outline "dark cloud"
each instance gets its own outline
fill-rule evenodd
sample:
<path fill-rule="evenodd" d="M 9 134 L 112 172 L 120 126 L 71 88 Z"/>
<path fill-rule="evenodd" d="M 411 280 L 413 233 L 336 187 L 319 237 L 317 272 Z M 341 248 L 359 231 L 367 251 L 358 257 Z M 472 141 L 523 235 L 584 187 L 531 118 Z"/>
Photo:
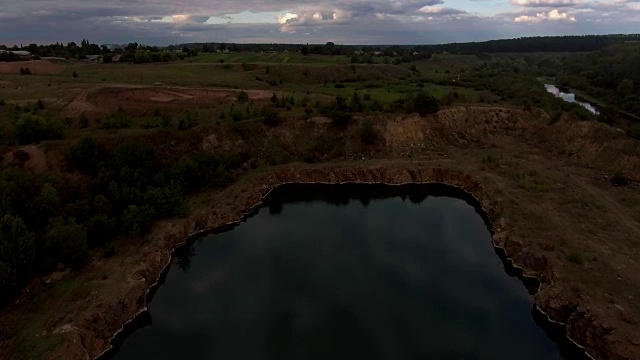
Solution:
<path fill-rule="evenodd" d="M 341 43 L 431 43 L 457 41 L 472 41 L 533 35 L 637 32 L 637 21 L 640 17 L 640 4 L 635 0 L 501 0 L 514 10 L 508 13 L 481 16 L 474 12 L 474 4 L 470 2 L 469 8 L 458 5 L 454 9 L 442 0 L 302 0 L 298 1 L 284 0 L 138 0 L 0 0 L 0 43 L 8 44 L 36 42 L 75 41 L 85 38 L 101 43 L 120 43 L 135 41 L 142 43 L 163 45 L 184 41 L 287 42 L 324 42 L 328 39 Z M 268 12 L 258 23 L 238 24 L 236 20 L 244 10 L 255 13 Z M 207 22 L 210 18 L 218 23 L 227 18 L 230 24 L 211 24 Z"/>

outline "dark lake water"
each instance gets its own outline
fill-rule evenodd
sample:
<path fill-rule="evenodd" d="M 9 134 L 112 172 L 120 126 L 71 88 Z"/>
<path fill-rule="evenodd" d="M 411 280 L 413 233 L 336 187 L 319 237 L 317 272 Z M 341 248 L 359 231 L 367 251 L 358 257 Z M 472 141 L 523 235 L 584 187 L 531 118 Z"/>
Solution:
<path fill-rule="evenodd" d="M 266 206 L 235 229 L 198 240 L 185 255 L 177 257 L 149 306 L 150 324 L 137 330 L 124 341 L 115 359 L 499 359 L 561 359 L 559 348 L 532 319 L 532 298 L 520 280 L 506 274 L 503 264 L 491 246 L 491 236 L 479 214 L 463 200 L 447 197 L 414 197 L 359 200 L 303 201 Z"/>

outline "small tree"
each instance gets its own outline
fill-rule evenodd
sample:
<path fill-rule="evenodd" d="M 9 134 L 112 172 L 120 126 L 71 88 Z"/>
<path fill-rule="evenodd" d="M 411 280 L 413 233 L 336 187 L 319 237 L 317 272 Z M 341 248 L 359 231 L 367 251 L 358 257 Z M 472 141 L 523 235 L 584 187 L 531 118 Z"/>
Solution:
<path fill-rule="evenodd" d="M 378 135 L 374 128 L 372 123 L 370 121 L 366 121 L 362 126 L 360 130 L 360 138 L 363 144 L 368 145 L 373 145 L 377 142 L 378 138 Z"/>
<path fill-rule="evenodd" d="M 123 223 L 130 233 L 134 235 L 140 236 L 148 230 L 155 215 L 154 209 L 148 205 L 140 206 L 134 205 L 130 205 L 127 210 L 125 210 L 122 216 Z"/>
<path fill-rule="evenodd" d="M 271 108 L 269 108 L 269 109 L 265 111 L 265 115 L 263 121 L 265 125 L 270 126 L 277 126 L 280 122 L 281 121 L 280 117 L 278 113 L 275 109 Z"/>
<path fill-rule="evenodd" d="M 420 92 L 412 99 L 413 103 L 413 111 L 416 112 L 422 116 L 435 113 L 439 111 L 439 102 L 436 98 L 431 95 L 429 95 L 424 92 Z"/>
<path fill-rule="evenodd" d="M 633 81 L 629 79 L 625 79 L 620 82 L 620 83 L 617 88 L 616 91 L 619 95 L 624 96 L 631 95 L 629 94 L 633 93 L 634 85 Z"/>
<path fill-rule="evenodd" d="M 243 103 L 249 101 L 249 97 L 247 93 L 242 90 L 238 95 L 237 97 L 237 101 L 241 103 Z"/>
<path fill-rule="evenodd" d="M 89 121 L 88 116 L 83 112 L 80 116 L 79 123 L 81 128 L 85 128 L 88 127 Z"/>
<path fill-rule="evenodd" d="M 11 293 L 26 283 L 31 275 L 35 252 L 35 247 L 33 235 L 27 229 L 21 218 L 17 218 L 10 215 L 6 215 L 0 218 L 0 293 L 5 294 Z"/>
<path fill-rule="evenodd" d="M 88 253 L 87 237 L 86 230 L 80 225 L 76 224 L 75 219 L 68 219 L 66 222 L 61 216 L 51 220 L 47 229 L 46 238 L 46 252 L 53 262 L 61 262 L 73 268 L 78 268 L 82 266 L 86 260 Z"/>

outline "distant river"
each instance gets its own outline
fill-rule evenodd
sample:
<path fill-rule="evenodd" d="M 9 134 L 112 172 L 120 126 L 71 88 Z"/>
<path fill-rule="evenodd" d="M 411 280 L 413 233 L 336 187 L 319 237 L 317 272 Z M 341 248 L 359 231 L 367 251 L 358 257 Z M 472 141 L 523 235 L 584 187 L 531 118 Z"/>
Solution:
<path fill-rule="evenodd" d="M 473 207 L 458 198 L 413 194 L 398 197 L 349 199 L 330 190 L 321 195 L 317 189 L 307 188 L 305 201 L 292 195 L 286 200 L 273 200 L 245 222 L 233 230 L 201 239 L 175 259 L 164 282 L 149 305 L 150 320 L 146 327 L 140 328 L 124 341 L 114 359 L 217 359 L 350 359 L 460 359 L 549 360 L 562 358 L 558 347 L 534 321 L 531 311 L 533 300 L 519 279 L 509 276 L 491 244 L 491 236 L 483 220 Z"/>
<path fill-rule="evenodd" d="M 562 92 L 559 88 L 554 85 L 548 84 L 544 85 L 548 92 L 553 94 L 567 102 L 575 103 L 583 107 L 595 115 L 598 115 L 599 113 L 596 108 L 592 105 L 586 102 L 577 101 L 575 94 L 571 93 Z"/>

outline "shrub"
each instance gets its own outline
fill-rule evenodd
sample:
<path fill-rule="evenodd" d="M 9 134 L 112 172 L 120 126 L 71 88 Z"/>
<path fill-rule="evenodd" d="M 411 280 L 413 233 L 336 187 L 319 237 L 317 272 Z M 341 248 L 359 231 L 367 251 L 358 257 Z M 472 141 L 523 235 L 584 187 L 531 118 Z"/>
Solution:
<path fill-rule="evenodd" d="M 97 214 L 89 219 L 85 224 L 87 235 L 87 242 L 90 247 L 99 247 L 107 242 L 115 232 L 116 228 L 116 221 L 105 214 Z"/>
<path fill-rule="evenodd" d="M 15 127 L 16 135 L 21 144 L 26 144 L 45 140 L 60 139 L 64 137 L 64 124 L 59 120 L 51 118 L 44 118 L 40 116 L 31 114 L 25 114 L 16 122 Z"/>
<path fill-rule="evenodd" d="M 104 120 L 100 123 L 100 128 L 105 130 L 112 129 L 124 129 L 129 128 L 133 125 L 133 121 L 131 117 L 120 107 L 117 112 L 109 116 Z"/>
<path fill-rule="evenodd" d="M 419 92 L 412 100 L 413 111 L 416 112 L 422 116 L 435 113 L 439 111 L 439 101 L 434 96 L 426 94 L 425 92 Z"/>
<path fill-rule="evenodd" d="M 626 186 L 630 183 L 629 182 L 624 173 L 620 171 L 616 171 L 611 180 L 611 182 L 616 186 Z"/>
<path fill-rule="evenodd" d="M 89 121 L 88 116 L 83 112 L 80 116 L 79 120 L 79 124 L 81 128 L 85 128 L 88 127 Z"/>
<path fill-rule="evenodd" d="M 280 117 L 278 113 L 275 109 L 271 108 L 267 110 L 266 109 L 265 115 L 263 119 L 264 124 L 268 126 L 278 126 L 281 120 Z"/>
<path fill-rule="evenodd" d="M 237 97 L 237 101 L 241 103 L 247 102 L 249 101 L 249 97 L 247 93 L 242 90 L 238 95 Z"/>
<path fill-rule="evenodd" d="M 368 145 L 373 145 L 377 142 L 378 138 L 378 135 L 374 128 L 372 122 L 368 121 L 364 123 L 360 129 L 360 138 L 363 144 Z"/>
<path fill-rule="evenodd" d="M 178 129 L 181 130 L 188 130 L 198 126 L 199 122 L 199 115 L 196 111 L 196 113 L 192 113 L 191 111 L 186 111 L 185 116 L 179 120 L 178 125 Z"/>
<path fill-rule="evenodd" d="M 45 247 L 47 255 L 54 264 L 60 262 L 68 266 L 76 269 L 82 266 L 86 260 L 88 254 L 87 237 L 86 230 L 81 226 L 75 223 L 75 219 L 68 219 L 66 222 L 62 217 L 58 217 L 51 220 L 46 232 L 46 243 Z"/>
<path fill-rule="evenodd" d="M 632 125 L 627 131 L 627 135 L 630 137 L 635 139 L 640 140 L 640 125 L 638 124 L 634 124 L 636 125 Z"/>
<path fill-rule="evenodd" d="M 31 275 L 35 252 L 35 248 L 34 237 L 28 230 L 21 218 L 6 215 L 0 218 L 0 295 L 0 302 L 5 295 L 10 295 L 26 284 Z"/>
<path fill-rule="evenodd" d="M 73 71 L 72 76 L 74 79 L 79 77 L 78 76 L 78 75 L 76 71 Z"/>
<path fill-rule="evenodd" d="M 132 235 L 140 236 L 146 232 L 149 228 L 155 215 L 154 209 L 148 205 L 139 206 L 135 205 L 131 205 L 122 213 L 122 220 L 125 227 Z"/>
<path fill-rule="evenodd" d="M 524 178 L 519 181 L 519 186 L 525 190 L 533 192 L 547 192 L 550 188 L 549 184 L 547 184 L 529 176 L 525 176 Z"/>
<path fill-rule="evenodd" d="M 70 168 L 84 173 L 90 175 L 94 175 L 98 173 L 99 164 L 105 160 L 105 155 L 102 147 L 92 136 L 87 134 L 82 137 L 65 151 L 65 155 L 67 163 Z"/>
<path fill-rule="evenodd" d="M 340 83 L 336 83 L 335 85 L 334 83 L 334 88 L 339 89 L 343 89 L 345 88 L 345 84 Z"/>
<path fill-rule="evenodd" d="M 574 251 L 568 255 L 568 260 L 573 263 L 576 264 L 580 265 L 584 264 L 584 260 L 582 254 Z"/>
<path fill-rule="evenodd" d="M 186 212 L 186 205 L 182 191 L 180 187 L 172 185 L 173 186 L 159 187 L 150 187 L 144 195 L 144 203 L 150 206 L 154 211 L 154 215 L 162 217 L 169 217 L 177 215 L 184 215 Z"/>
<path fill-rule="evenodd" d="M 489 164 L 493 164 L 498 163 L 500 159 L 499 157 L 492 154 L 487 154 L 482 160 L 483 163 Z"/>

